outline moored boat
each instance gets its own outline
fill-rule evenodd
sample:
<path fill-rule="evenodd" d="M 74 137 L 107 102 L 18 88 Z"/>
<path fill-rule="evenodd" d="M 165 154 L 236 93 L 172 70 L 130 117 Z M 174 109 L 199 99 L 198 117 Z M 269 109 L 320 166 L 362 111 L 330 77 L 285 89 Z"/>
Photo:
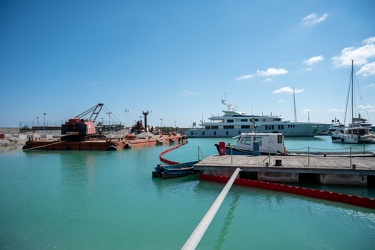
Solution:
<path fill-rule="evenodd" d="M 364 119 L 360 117 L 356 118 L 354 116 L 354 63 L 352 59 L 351 75 L 350 80 L 349 94 L 351 91 L 351 124 L 347 127 L 338 131 L 334 132 L 331 137 L 333 142 L 349 143 L 353 144 L 362 143 L 371 143 L 375 142 L 375 141 L 371 134 L 370 135 L 371 124 Z"/>
<path fill-rule="evenodd" d="M 194 164 L 198 163 L 200 161 L 192 161 L 190 162 L 183 163 L 167 166 L 169 165 L 159 164 L 155 167 L 155 171 L 152 172 L 152 177 L 156 178 L 157 177 L 164 179 L 177 178 L 197 173 L 200 171 L 194 170 Z"/>
<path fill-rule="evenodd" d="M 278 154 L 286 154 L 286 149 L 284 143 L 284 135 L 281 133 L 242 133 L 240 136 L 236 136 L 239 138 L 235 146 L 230 145 L 226 145 L 222 143 L 216 144 L 215 145 L 220 155 L 228 154 L 229 155 L 248 155 L 271 154 L 273 155 Z"/>
<path fill-rule="evenodd" d="M 224 115 L 220 116 L 212 116 L 209 118 L 210 122 L 205 122 L 201 121 L 199 125 L 203 128 L 192 128 L 185 131 L 185 135 L 189 138 L 205 138 L 209 137 L 213 138 L 218 137 L 232 137 L 237 136 L 243 133 L 257 132 L 258 133 L 282 133 L 287 137 L 312 137 L 318 135 L 329 128 L 330 124 L 308 122 L 286 121 L 282 116 L 268 115 L 248 115 L 244 112 L 240 112 L 236 110 L 224 100 L 221 102 L 228 107 L 228 110 L 223 110 Z"/>

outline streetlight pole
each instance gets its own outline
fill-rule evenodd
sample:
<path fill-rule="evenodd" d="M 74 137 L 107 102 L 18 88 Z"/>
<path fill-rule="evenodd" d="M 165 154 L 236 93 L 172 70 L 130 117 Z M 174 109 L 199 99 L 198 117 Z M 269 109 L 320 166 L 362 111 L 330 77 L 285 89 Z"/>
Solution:
<path fill-rule="evenodd" d="M 45 117 L 47 113 L 43 113 L 44 115 L 44 131 L 45 129 Z"/>
<path fill-rule="evenodd" d="M 164 119 L 160 118 L 161 123 L 161 127 L 160 128 L 161 134 L 163 134 L 162 125 L 162 120 Z"/>
<path fill-rule="evenodd" d="M 174 121 L 175 125 L 175 132 L 177 133 L 176 120 Z"/>
<path fill-rule="evenodd" d="M 38 122 L 37 121 L 38 128 L 39 130 L 39 118 L 41 117 L 38 117 L 40 116 L 36 117 Z"/>

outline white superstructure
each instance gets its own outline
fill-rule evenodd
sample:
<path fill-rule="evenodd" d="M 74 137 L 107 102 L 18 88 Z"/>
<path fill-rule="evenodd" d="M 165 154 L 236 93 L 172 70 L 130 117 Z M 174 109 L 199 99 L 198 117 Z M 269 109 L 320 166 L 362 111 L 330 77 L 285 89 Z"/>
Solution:
<path fill-rule="evenodd" d="M 283 117 L 270 115 L 248 115 L 243 112 L 236 111 L 231 105 L 227 105 L 223 99 L 222 103 L 228 106 L 228 110 L 223 110 L 224 115 L 220 116 L 213 116 L 209 118 L 209 122 L 203 122 L 199 124 L 203 128 L 196 128 L 188 129 L 185 133 L 186 136 L 191 138 L 198 137 L 233 137 L 245 133 L 255 132 L 258 133 L 282 133 L 288 137 L 314 137 L 330 127 L 330 124 L 306 122 L 296 122 L 283 120 Z"/>

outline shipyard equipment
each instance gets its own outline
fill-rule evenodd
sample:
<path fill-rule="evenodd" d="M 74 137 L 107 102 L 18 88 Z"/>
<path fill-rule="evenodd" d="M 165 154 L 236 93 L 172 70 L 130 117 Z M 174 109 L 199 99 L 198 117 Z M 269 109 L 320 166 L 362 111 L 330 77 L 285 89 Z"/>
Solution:
<path fill-rule="evenodd" d="M 94 137 L 96 138 L 100 138 L 104 139 L 106 137 L 103 135 L 99 135 L 96 133 L 95 122 L 99 114 L 103 107 L 103 103 L 100 103 L 69 120 L 62 125 L 61 134 L 66 136 L 61 137 L 61 140 L 84 140 L 89 139 Z M 82 118 L 90 114 L 88 119 Z"/>

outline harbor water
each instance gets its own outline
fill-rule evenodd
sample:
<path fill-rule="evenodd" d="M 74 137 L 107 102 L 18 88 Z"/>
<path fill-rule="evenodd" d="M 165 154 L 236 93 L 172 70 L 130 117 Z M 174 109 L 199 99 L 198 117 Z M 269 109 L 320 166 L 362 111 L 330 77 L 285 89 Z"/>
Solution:
<path fill-rule="evenodd" d="M 0 249 L 180 249 L 189 237 L 221 191 L 225 184 L 205 181 L 200 181 L 198 175 L 166 180 L 151 179 L 151 173 L 159 160 L 159 154 L 171 146 L 166 145 L 153 147 L 114 151 L 0 151 Z M 234 185 L 231 189 L 199 245 L 197 249 L 375 249 L 375 210 L 284 193 Z M 375 151 L 375 145 L 353 145 L 332 143 L 329 137 L 317 137 L 313 138 L 287 138 L 286 145 L 288 150 L 334 151 L 359 150 Z M 235 144 L 235 139 L 219 139 L 189 139 L 189 143 L 165 155 L 165 158 L 180 162 L 197 160 L 199 152 L 204 158 L 217 153 L 214 144 L 222 140 Z M 375 197 L 375 190 L 365 187 L 330 187 L 337 191 Z"/>

